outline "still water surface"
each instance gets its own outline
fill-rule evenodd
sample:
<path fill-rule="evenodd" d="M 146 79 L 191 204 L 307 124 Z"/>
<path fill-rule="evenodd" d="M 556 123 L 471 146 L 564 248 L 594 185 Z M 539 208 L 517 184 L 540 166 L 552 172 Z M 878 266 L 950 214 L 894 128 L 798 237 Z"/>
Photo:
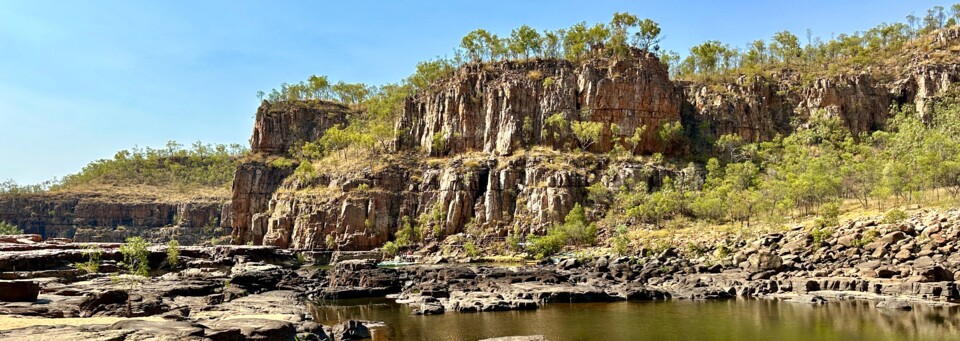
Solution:
<path fill-rule="evenodd" d="M 818 306 L 762 300 L 636 302 L 551 304 L 534 311 L 487 312 L 481 313 L 452 313 L 430 316 L 414 316 L 409 307 L 386 299 L 344 300 L 311 303 L 311 310 L 318 322 L 329 324 L 351 319 L 383 321 L 388 327 L 374 329 L 374 340 L 470 340 L 513 335 L 544 335 L 550 340 L 828 340 L 846 341 L 867 340 L 960 340 L 960 310 L 953 308 L 935 308 L 918 306 L 910 312 L 876 309 L 869 302 L 841 301 Z"/>

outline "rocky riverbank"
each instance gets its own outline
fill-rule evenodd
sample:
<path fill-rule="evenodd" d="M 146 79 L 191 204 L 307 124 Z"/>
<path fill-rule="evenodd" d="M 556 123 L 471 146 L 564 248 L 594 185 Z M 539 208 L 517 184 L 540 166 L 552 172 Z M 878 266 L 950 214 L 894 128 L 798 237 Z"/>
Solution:
<path fill-rule="evenodd" d="M 335 262 L 331 268 L 314 266 L 311 260 L 328 258 L 315 252 L 298 252 L 262 246 L 182 247 L 176 267 L 165 263 L 166 247 L 156 245 L 150 249 L 151 277 L 130 282 L 131 276 L 114 274 L 122 257 L 116 244 L 98 244 L 102 251 L 99 273 L 86 274 L 72 264 L 86 260 L 83 245 L 60 239 L 41 241 L 37 235 L 3 236 L 0 240 L 0 315 L 0 339 L 98 338 L 119 339 L 159 338 L 228 340 L 351 339 L 376 335 L 376 322 L 350 321 L 325 326 L 316 323 L 307 306 L 323 300 L 387 296 L 414 307 L 417 314 L 459 313 L 535 309 L 554 302 L 592 302 L 681 299 L 723 299 L 758 298 L 786 300 L 804 304 L 820 304 L 831 300 L 864 299 L 883 309 L 909 309 L 917 304 L 951 306 L 960 298 L 955 277 L 960 274 L 960 259 L 956 254 L 960 232 L 960 210 L 922 212 L 897 223 L 882 223 L 880 218 L 859 219 L 833 228 L 831 233 L 795 229 L 732 242 L 731 251 L 723 256 L 715 249 L 692 251 L 667 248 L 655 254 L 626 256 L 570 257 L 537 264 L 494 265 L 454 264 L 417 265 L 393 268 L 377 267 L 376 253 L 358 253 L 363 259 L 339 260 L 350 258 L 347 254 L 331 255 Z"/>

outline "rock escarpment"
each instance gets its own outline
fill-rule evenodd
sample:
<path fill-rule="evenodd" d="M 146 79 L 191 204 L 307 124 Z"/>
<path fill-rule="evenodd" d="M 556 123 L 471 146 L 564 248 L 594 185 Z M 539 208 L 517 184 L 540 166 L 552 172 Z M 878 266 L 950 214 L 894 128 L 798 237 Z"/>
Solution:
<path fill-rule="evenodd" d="M 667 169 L 645 164 L 625 162 L 611 162 L 604 157 L 569 158 L 554 153 L 537 154 L 490 159 L 484 156 L 455 158 L 440 164 L 421 162 L 401 164 L 388 160 L 385 168 L 361 173 L 322 177 L 314 183 L 305 184 L 289 179 L 270 201 L 264 213 L 255 214 L 249 229 L 250 241 L 262 240 L 264 244 L 301 249 L 312 248 L 332 248 L 346 250 L 366 250 L 375 248 L 390 240 L 404 224 L 418 224 L 424 234 L 443 237 L 475 229 L 490 238 L 503 238 L 510 232 L 519 233 L 540 232 L 547 225 L 561 220 L 576 203 L 585 201 L 589 184 L 600 182 L 614 189 L 625 184 L 642 184 L 656 188 Z M 297 191 L 297 186 L 323 189 L 319 191 Z"/>
<path fill-rule="evenodd" d="M 330 102 L 310 100 L 312 101 L 286 101 L 273 104 L 263 101 L 257 112 L 254 130 L 250 141 L 251 145 L 251 151 L 255 153 L 279 154 L 286 153 L 289 149 L 305 142 L 316 140 L 329 128 L 339 124 L 346 124 L 346 120 L 350 113 L 350 109 L 342 105 Z"/>
<path fill-rule="evenodd" d="M 433 86 L 431 90 L 408 99 L 402 116 L 397 125 L 399 149 L 422 149 L 433 155 L 451 155 L 468 151 L 481 151 L 499 155 L 508 155 L 518 150 L 537 145 L 546 145 L 570 150 L 576 147 L 575 136 L 565 127 L 548 124 L 550 116 L 559 115 L 566 124 L 572 121 L 588 121 L 605 123 L 602 135 L 589 149 L 598 153 L 612 150 L 615 141 L 634 135 L 636 129 L 645 129 L 635 150 L 646 153 L 664 150 L 656 142 L 656 127 L 680 120 L 681 94 L 669 79 L 667 71 L 653 55 L 643 54 L 623 61 L 598 60 L 577 64 L 562 60 L 539 60 L 527 62 L 504 62 L 496 64 L 471 65 L 458 71 L 453 77 Z M 615 124 L 619 131 L 610 128 Z"/>
<path fill-rule="evenodd" d="M 655 163 L 630 154 L 647 155 L 658 152 L 670 155 L 696 148 L 683 142 L 708 146 L 715 137 L 737 133 L 747 141 L 763 141 L 791 133 L 815 115 L 837 116 L 855 136 L 885 127 L 891 104 L 915 105 L 922 116 L 928 113 L 931 99 L 947 90 L 960 76 L 960 67 L 948 61 L 932 62 L 913 59 L 893 69 L 810 80 L 786 69 L 770 79 L 741 77 L 731 84 L 703 84 L 670 81 L 665 66 L 651 55 L 639 53 L 623 61 L 597 60 L 575 63 L 553 60 L 467 65 L 448 78 L 407 99 L 397 124 L 396 150 L 371 160 L 350 161 L 351 171 L 324 171 L 311 179 L 292 176 L 296 164 L 276 168 L 270 159 L 288 156 L 288 148 L 320 136 L 325 129 L 352 116 L 349 112 L 332 113 L 327 109 L 307 111 L 301 106 L 264 104 L 258 112 L 252 144 L 260 159 L 238 167 L 234 184 L 233 212 L 234 242 L 275 245 L 281 247 L 362 250 L 375 248 L 395 238 L 397 232 L 407 224 L 423 227 L 421 233 L 441 238 L 466 231 L 488 240 L 518 233 L 542 232 L 547 225 L 560 221 L 575 203 L 587 203 L 588 188 L 598 184 L 613 191 L 626 184 L 649 190 L 658 188 L 665 175 L 699 177 L 702 171 Z M 573 121 L 601 123 L 599 137 L 587 142 L 572 132 Z M 658 131 L 663 124 L 681 121 L 686 139 L 661 139 Z M 640 129 L 639 139 L 629 139 Z M 574 152 L 585 147 L 590 153 Z"/>
<path fill-rule="evenodd" d="M 0 220 L 16 225 L 27 233 L 37 234 L 47 238 L 70 238 L 78 241 L 101 242 L 120 242 L 131 236 L 143 236 L 152 242 L 164 242 L 174 238 L 184 244 L 194 244 L 224 234 L 231 224 L 228 200 L 214 198 L 180 202 L 163 200 L 146 196 L 134 199 L 113 197 L 105 194 L 77 193 L 44 193 L 0 196 Z"/>
<path fill-rule="evenodd" d="M 921 117 L 929 118 L 933 100 L 960 81 L 960 65 L 955 57 L 956 46 L 960 41 L 960 28 L 955 27 L 939 31 L 936 35 L 915 42 L 920 47 L 907 48 L 881 68 L 855 69 L 835 76 L 804 80 L 804 75 L 797 71 L 785 69 L 775 73 L 770 78 L 741 76 L 733 82 L 725 83 L 680 82 L 684 95 L 683 125 L 697 133 L 694 138 L 717 137 L 727 134 L 737 134 L 747 141 L 765 141 L 778 135 L 787 135 L 818 111 L 840 118 L 854 136 L 883 128 L 890 114 L 891 104 L 913 106 Z"/>

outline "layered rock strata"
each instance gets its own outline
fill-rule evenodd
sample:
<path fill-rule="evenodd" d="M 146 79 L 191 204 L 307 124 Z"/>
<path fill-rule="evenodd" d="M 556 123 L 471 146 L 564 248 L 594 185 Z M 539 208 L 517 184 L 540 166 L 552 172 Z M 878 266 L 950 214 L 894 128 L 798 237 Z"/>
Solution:
<path fill-rule="evenodd" d="M 70 238 L 80 241 L 103 242 L 120 242 L 131 236 L 143 236 L 151 241 L 160 242 L 176 239 L 184 244 L 193 244 L 229 233 L 227 229 L 231 226 L 230 207 L 227 201 L 222 199 L 199 200 L 184 202 L 165 201 L 146 196 L 132 200 L 125 198 L 114 198 L 109 195 L 76 193 L 71 194 L 45 193 L 41 194 L 7 195 L 0 196 L 0 220 L 17 226 L 27 233 L 39 234 L 44 238 Z"/>

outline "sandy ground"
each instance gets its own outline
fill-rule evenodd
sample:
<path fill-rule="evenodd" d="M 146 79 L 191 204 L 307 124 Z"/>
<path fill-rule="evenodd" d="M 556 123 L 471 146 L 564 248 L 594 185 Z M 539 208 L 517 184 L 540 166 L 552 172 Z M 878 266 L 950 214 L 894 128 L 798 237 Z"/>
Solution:
<path fill-rule="evenodd" d="M 128 318 L 118 317 L 102 317 L 80 318 L 46 318 L 30 317 L 3 315 L 0 318 L 0 330 L 7 330 L 26 327 L 44 325 L 69 325 L 73 326 L 88 325 L 99 325 L 97 324 L 107 325 L 126 320 L 162 321 L 163 319 L 157 316 L 151 317 Z"/>
<path fill-rule="evenodd" d="M 0 331 L 33 326 L 50 325 L 68 325 L 72 326 L 89 325 L 109 325 L 120 321 L 129 320 L 162 321 L 165 320 L 159 316 L 131 318 L 117 317 L 101 317 L 79 318 L 52 318 L 32 317 L 5 315 L 0 315 Z M 245 318 L 255 318 L 288 321 L 294 320 L 296 316 L 281 314 L 250 314 L 248 315 L 216 316 L 226 320 Z"/>

